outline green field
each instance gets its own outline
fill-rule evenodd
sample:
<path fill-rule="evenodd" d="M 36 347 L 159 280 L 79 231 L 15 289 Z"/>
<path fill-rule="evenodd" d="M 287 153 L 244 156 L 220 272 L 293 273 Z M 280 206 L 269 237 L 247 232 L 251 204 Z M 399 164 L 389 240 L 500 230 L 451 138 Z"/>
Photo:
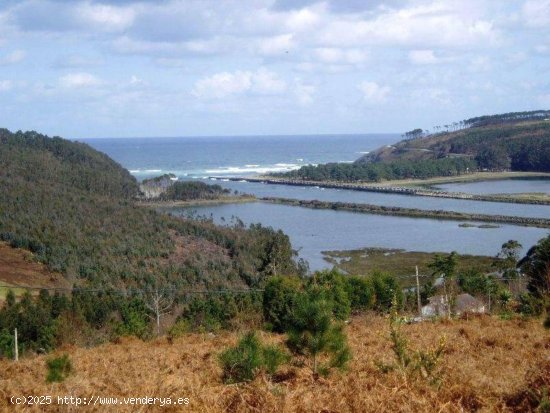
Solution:
<path fill-rule="evenodd" d="M 428 265 L 437 253 L 420 252 L 395 249 L 371 248 L 364 249 L 340 251 L 322 251 L 326 260 L 338 268 L 350 274 L 357 275 L 367 275 L 376 271 L 380 271 L 388 273 L 398 277 L 403 287 L 412 286 L 415 282 L 415 266 L 418 266 L 420 275 L 431 275 L 431 270 Z M 458 255 L 458 260 L 457 271 L 474 268 L 484 272 L 489 272 L 494 271 L 492 264 L 494 258 L 486 256 Z M 432 279 L 431 277 L 423 277 L 420 279 L 424 281 Z"/>

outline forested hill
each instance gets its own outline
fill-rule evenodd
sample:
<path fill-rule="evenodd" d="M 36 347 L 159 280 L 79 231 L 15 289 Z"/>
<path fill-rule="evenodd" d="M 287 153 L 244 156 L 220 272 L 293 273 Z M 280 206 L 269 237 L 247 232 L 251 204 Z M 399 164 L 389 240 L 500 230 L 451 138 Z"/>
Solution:
<path fill-rule="evenodd" d="M 34 132 L 20 132 L 12 133 L 6 129 L 0 129 L 0 142 L 2 146 L 2 168 L 14 174 L 12 178 L 36 182 L 55 182 L 66 186 L 100 195 L 128 198 L 134 197 L 137 193 L 138 187 L 136 180 L 129 172 L 106 155 L 83 143 L 70 141 L 57 137 L 50 138 L 44 135 Z"/>
<path fill-rule="evenodd" d="M 73 285 L 91 285 L 122 288 L 148 285 L 189 286 L 208 288 L 258 286 L 265 276 L 277 273 L 293 273 L 297 271 L 288 239 L 284 234 L 257 225 L 248 229 L 238 222 L 233 228 L 218 227 L 207 220 L 184 220 L 161 214 L 134 204 L 134 198 L 138 191 L 136 180 L 123 168 L 107 156 L 84 144 L 45 136 L 34 132 L 14 133 L 2 128 L 0 136 L 0 239 L 13 246 L 30 250 L 38 261 L 45 263 L 50 269 L 61 273 Z"/>
<path fill-rule="evenodd" d="M 403 140 L 391 146 L 381 148 L 360 158 L 356 163 L 373 162 L 389 162 L 397 160 L 416 160 L 437 159 L 453 157 L 468 157 L 475 160 L 480 168 L 495 170 L 540 171 L 546 172 L 550 171 L 550 121 L 542 120 L 535 120 L 511 122 L 510 120 L 501 123 L 479 120 L 472 124 L 482 126 L 474 126 L 449 132 L 445 132 Z M 484 117 L 473 119 L 484 119 Z"/>
<path fill-rule="evenodd" d="M 477 117 L 445 126 L 445 131 L 429 134 L 419 128 L 404 134 L 405 139 L 395 144 L 382 147 L 360 158 L 352 164 L 332 163 L 313 166 L 307 166 L 281 175 L 288 178 L 310 180 L 359 181 L 379 181 L 397 179 L 424 178 L 459 175 L 478 170 L 502 171 L 506 170 L 519 171 L 550 172 L 550 121 L 546 119 L 550 112 L 544 111 L 536 111 Z"/>

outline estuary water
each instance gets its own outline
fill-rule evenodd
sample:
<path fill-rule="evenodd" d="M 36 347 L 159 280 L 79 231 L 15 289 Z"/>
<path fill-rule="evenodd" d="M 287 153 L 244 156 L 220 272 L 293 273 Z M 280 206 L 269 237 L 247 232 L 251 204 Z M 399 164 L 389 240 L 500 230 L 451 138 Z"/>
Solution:
<path fill-rule="evenodd" d="M 459 227 L 459 222 L 439 220 L 369 215 L 343 211 L 318 210 L 257 202 L 245 204 L 210 205 L 185 209 L 177 208 L 169 212 L 184 216 L 192 212 L 211 217 L 217 222 L 226 224 L 235 216 L 248 224 L 257 222 L 285 231 L 301 258 L 307 259 L 312 270 L 323 268 L 329 265 L 323 258 L 321 251 L 372 247 L 401 248 L 414 251 L 445 252 L 457 251 L 463 253 L 486 255 L 495 255 L 503 243 L 510 239 L 518 240 L 526 249 L 548 234 L 548 230 L 509 225 L 503 225 L 493 229 L 467 228 Z M 181 179 L 207 180 L 207 176 L 243 176 L 291 170 L 304 165 L 331 162 L 351 162 L 372 150 L 399 140 L 399 135 L 358 135 L 223 137 L 91 139 L 84 141 L 106 153 L 130 171 L 138 180 L 166 173 L 174 173 Z M 498 203 L 412 196 L 308 187 L 302 187 L 218 180 L 214 182 L 231 189 L 260 196 L 273 196 L 301 199 L 366 203 L 389 206 L 535 217 L 550 217 L 550 206 Z M 550 192 L 550 181 L 516 180 L 511 183 L 507 181 L 497 181 L 442 185 L 443 190 L 477 193 L 528 192 Z"/>
<path fill-rule="evenodd" d="M 549 233 L 546 229 L 508 225 L 502 225 L 498 228 L 484 229 L 473 227 L 459 227 L 460 222 L 456 221 L 372 215 L 345 211 L 320 210 L 257 202 L 241 204 L 225 204 L 221 205 L 171 209 L 172 214 L 186 216 L 192 211 L 200 215 L 211 217 L 218 223 L 229 223 L 232 217 L 238 217 L 248 224 L 258 222 L 284 231 L 290 238 L 294 249 L 299 250 L 299 256 L 307 260 L 312 270 L 328 267 L 328 263 L 324 261 L 321 251 L 356 249 L 366 247 L 399 248 L 412 251 L 443 252 L 455 251 L 467 254 L 495 256 L 499 251 L 502 244 L 510 239 L 518 240 L 522 245 L 528 247 Z"/>
<path fill-rule="evenodd" d="M 474 194 L 490 194 L 513 193 L 543 193 L 550 194 L 550 179 L 528 178 L 523 178 L 519 179 L 515 178 L 503 180 L 497 180 L 490 183 L 486 182 L 476 182 L 454 183 L 436 185 L 437 188 L 445 191 L 458 192 L 462 192 Z"/>
<path fill-rule="evenodd" d="M 386 206 L 393 206 L 433 210 L 443 210 L 473 213 L 506 215 L 527 217 L 550 218 L 550 206 L 544 205 L 519 204 L 465 200 L 448 198 L 424 197 L 394 194 L 359 191 L 341 189 L 323 188 L 308 186 L 303 187 L 252 182 L 226 181 L 217 180 L 214 182 L 232 190 L 256 195 L 258 197 L 266 197 L 271 196 L 307 200 L 336 201 L 358 203 L 363 203 Z M 483 182 L 488 187 L 501 181 Z M 550 180 L 546 183 L 550 190 Z"/>

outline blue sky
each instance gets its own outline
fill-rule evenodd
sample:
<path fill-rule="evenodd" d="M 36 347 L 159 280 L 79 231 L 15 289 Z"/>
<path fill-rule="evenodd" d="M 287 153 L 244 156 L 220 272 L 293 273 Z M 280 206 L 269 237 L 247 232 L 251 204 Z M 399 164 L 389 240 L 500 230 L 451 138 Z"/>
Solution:
<path fill-rule="evenodd" d="M 550 108 L 550 0 L 418 0 L 402 1 L 332 0 L 322 1 L 300 0 L 199 0 L 135 1 L 5 0 L 0 3 L 0 127 L 37 131 L 69 138 L 103 137 L 400 132 L 417 127 L 426 128 L 483 114 Z"/>

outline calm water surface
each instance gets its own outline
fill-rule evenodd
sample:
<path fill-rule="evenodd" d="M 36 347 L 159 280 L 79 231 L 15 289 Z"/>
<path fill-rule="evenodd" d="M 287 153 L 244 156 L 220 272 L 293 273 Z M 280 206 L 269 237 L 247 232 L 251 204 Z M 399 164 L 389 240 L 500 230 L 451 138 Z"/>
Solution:
<path fill-rule="evenodd" d="M 213 206 L 170 209 L 173 214 L 186 215 L 193 211 L 202 215 L 211 216 L 215 221 L 222 224 L 228 222 L 235 216 L 240 218 L 247 224 L 258 222 L 284 231 L 290 237 L 293 247 L 298 250 L 300 256 L 308 261 L 312 270 L 328 267 L 328 263 L 324 259 L 320 251 L 354 249 L 368 247 L 400 248 L 413 251 L 444 252 L 456 251 L 462 253 L 485 255 L 496 255 L 503 243 L 510 239 L 515 239 L 528 248 L 541 238 L 548 235 L 548 230 L 544 229 L 504 225 L 495 229 L 461 228 L 458 221 L 451 221 L 372 215 L 342 211 L 320 210 L 256 202 L 243 204 L 228 204 Z"/>
<path fill-rule="evenodd" d="M 443 198 L 425 197 L 347 190 L 343 190 L 326 188 L 306 187 L 230 181 L 226 182 L 219 180 L 215 182 L 225 187 L 242 192 L 253 194 L 259 197 L 273 196 L 305 200 L 338 201 L 344 202 L 365 203 L 386 206 L 393 206 L 422 209 L 455 211 L 471 213 L 495 214 L 527 217 L 550 218 L 550 205 L 539 205 L 504 203 L 464 200 Z"/>
<path fill-rule="evenodd" d="M 550 194 L 550 179 L 544 179 L 519 178 L 513 179 L 463 183 L 453 183 L 437 185 L 436 188 L 446 191 L 457 192 L 462 192 L 474 194 L 528 193 L 543 193 Z"/>

